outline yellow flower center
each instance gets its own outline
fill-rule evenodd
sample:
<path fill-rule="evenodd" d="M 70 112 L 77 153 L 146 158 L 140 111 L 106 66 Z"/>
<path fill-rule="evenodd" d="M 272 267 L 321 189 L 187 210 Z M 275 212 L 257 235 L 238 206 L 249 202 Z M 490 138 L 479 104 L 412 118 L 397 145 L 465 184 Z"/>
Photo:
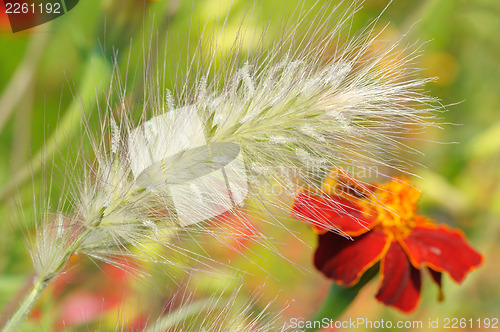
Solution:
<path fill-rule="evenodd" d="M 386 232 L 395 236 L 406 236 L 415 225 L 415 218 L 417 210 L 417 202 L 421 195 L 420 191 L 410 185 L 407 179 L 394 178 L 386 184 L 377 186 L 375 192 L 366 199 L 360 200 L 359 205 L 363 207 L 363 212 L 368 216 L 377 218 L 377 227 L 381 228 Z"/>

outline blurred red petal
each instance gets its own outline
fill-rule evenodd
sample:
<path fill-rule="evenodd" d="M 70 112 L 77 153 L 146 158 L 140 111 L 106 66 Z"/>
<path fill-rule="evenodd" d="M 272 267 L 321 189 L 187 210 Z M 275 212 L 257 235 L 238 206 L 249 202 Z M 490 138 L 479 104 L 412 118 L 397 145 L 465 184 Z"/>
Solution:
<path fill-rule="evenodd" d="M 388 249 L 390 243 L 388 235 L 381 231 L 373 230 L 368 233 L 356 238 L 352 240 L 342 237 L 334 233 L 329 232 L 319 236 L 319 243 L 314 256 L 314 266 L 327 277 L 345 286 L 352 286 L 358 282 L 363 273 L 379 261 Z"/>
<path fill-rule="evenodd" d="M 216 217 L 215 220 L 218 229 L 223 232 L 223 239 L 227 241 L 227 245 L 232 249 L 237 252 L 245 250 L 251 241 L 252 241 L 259 237 L 260 232 L 252 216 L 244 212 L 230 210 Z"/>
<path fill-rule="evenodd" d="M 295 200 L 292 209 L 292 216 L 299 219 L 307 221 L 311 224 L 317 233 L 322 234 L 333 229 L 337 229 L 346 234 L 352 236 L 358 236 L 369 231 L 373 226 L 375 219 L 366 217 L 355 203 L 339 196 L 330 196 L 326 197 L 320 196 L 314 196 L 304 192 L 298 195 Z"/>
<path fill-rule="evenodd" d="M 107 301 L 100 295 L 85 291 L 78 291 L 67 297 L 61 304 L 62 309 L 60 315 L 60 323 L 61 327 L 65 327 L 83 324 L 94 321 L 100 317 L 103 313 L 113 307 L 114 303 Z"/>
<path fill-rule="evenodd" d="M 113 260 L 113 264 L 109 263 L 103 263 L 100 268 L 101 268 L 102 272 L 96 285 L 92 289 L 108 300 L 117 305 L 127 294 L 128 284 L 140 271 L 138 265 L 129 258 L 116 256 L 111 258 Z"/>
<path fill-rule="evenodd" d="M 0 31 L 4 29 L 10 29 L 10 23 L 8 17 L 8 16 L 6 13 L 6 9 L 3 1 L 0 1 Z"/>
<path fill-rule="evenodd" d="M 394 307 L 406 313 L 413 311 L 417 306 L 420 299 L 421 280 L 420 271 L 416 269 L 411 265 L 405 252 L 398 242 L 393 241 L 385 256 L 382 260 L 381 267 L 382 283 L 376 296 L 377 300 L 383 303 Z"/>
<path fill-rule="evenodd" d="M 469 272 L 481 264 L 483 257 L 471 247 L 466 241 L 465 237 L 460 231 L 452 229 L 446 226 L 428 225 L 426 226 L 418 226 L 413 229 L 407 238 L 403 240 L 404 245 L 413 264 L 418 268 L 423 264 L 438 272 L 447 272 L 456 282 L 462 282 L 467 274 Z"/>
<path fill-rule="evenodd" d="M 110 278 L 113 283 L 117 282 L 121 282 L 129 278 L 132 278 L 140 272 L 139 267 L 136 262 L 129 258 L 116 256 L 110 258 L 113 263 L 105 263 L 100 267 L 105 275 Z"/>

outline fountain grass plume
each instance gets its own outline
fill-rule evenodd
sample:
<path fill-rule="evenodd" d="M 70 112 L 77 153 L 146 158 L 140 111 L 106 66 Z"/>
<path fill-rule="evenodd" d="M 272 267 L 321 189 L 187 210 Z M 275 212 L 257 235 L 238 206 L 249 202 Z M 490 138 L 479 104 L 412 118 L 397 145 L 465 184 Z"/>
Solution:
<path fill-rule="evenodd" d="M 215 289 L 209 297 L 198 300 L 195 295 L 196 291 L 187 291 L 179 292 L 171 298 L 167 305 L 169 308 L 164 315 L 157 319 L 152 321 L 144 328 L 143 332 L 170 331 L 236 331 L 284 331 L 293 331 L 281 320 L 280 313 L 273 312 L 272 307 L 276 306 L 275 300 L 264 300 L 261 293 L 263 289 L 255 290 L 248 295 L 241 285 L 235 289 Z"/>

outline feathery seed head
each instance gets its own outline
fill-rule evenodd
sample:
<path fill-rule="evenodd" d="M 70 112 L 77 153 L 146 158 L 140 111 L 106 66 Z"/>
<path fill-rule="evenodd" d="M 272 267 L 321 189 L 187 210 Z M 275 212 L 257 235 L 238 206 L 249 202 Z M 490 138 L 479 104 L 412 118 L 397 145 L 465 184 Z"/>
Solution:
<path fill-rule="evenodd" d="M 262 43 L 247 54 L 235 47 L 235 52 L 220 64 L 217 51 L 203 53 L 203 42 L 188 63 L 185 74 L 178 72 L 171 92 L 161 80 L 169 75 L 148 64 L 144 79 L 144 93 L 140 98 L 144 112 L 138 124 L 126 113 L 117 121 L 110 115 L 114 108 L 110 99 L 101 111 L 103 127 L 93 140 L 96 164 L 83 174 L 79 187 L 74 193 L 74 215 L 70 217 L 81 229 L 81 241 L 74 244 L 75 250 L 105 259 L 106 255 L 118 252 L 127 253 L 129 244 L 140 248 L 145 243 L 156 241 L 159 229 L 175 235 L 171 239 L 190 238 L 193 233 L 215 231 L 202 221 L 220 218 L 224 213 L 233 213 L 247 202 L 258 201 L 256 205 L 265 212 L 271 204 L 274 211 L 289 212 L 290 199 L 297 186 L 318 188 L 319 179 L 330 169 L 344 166 L 371 167 L 379 165 L 395 168 L 401 167 L 399 151 L 406 148 L 402 140 L 415 129 L 429 123 L 436 100 L 423 93 L 423 86 L 429 80 L 419 78 L 412 66 L 417 53 L 403 49 L 400 41 L 383 44 L 377 42 L 372 26 L 349 38 L 342 36 L 354 11 L 348 10 L 335 25 L 330 24 L 333 13 L 314 17 L 304 33 L 299 24 L 280 38 L 263 38 Z M 121 112 L 128 112 L 127 93 L 117 72 L 110 89 L 116 91 Z M 262 193 L 276 184 L 284 190 L 270 199 Z M 173 242 L 164 245 L 189 255 L 188 250 Z M 298 18 L 299 23 L 305 19 L 307 13 Z M 109 135 L 111 144 L 104 143 Z"/>

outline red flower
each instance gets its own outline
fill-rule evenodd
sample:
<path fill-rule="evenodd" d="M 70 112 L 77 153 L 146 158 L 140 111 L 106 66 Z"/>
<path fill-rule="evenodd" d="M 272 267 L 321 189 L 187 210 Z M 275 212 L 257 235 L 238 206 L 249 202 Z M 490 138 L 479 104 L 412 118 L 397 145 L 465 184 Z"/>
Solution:
<path fill-rule="evenodd" d="M 409 184 L 408 180 L 396 178 L 386 184 L 366 185 L 343 172 L 337 170 L 324 181 L 322 193 L 301 192 L 296 198 L 292 210 L 292 216 L 308 221 L 319 235 L 319 243 L 314 256 L 314 266 L 327 277 L 344 286 L 349 287 L 357 283 L 365 271 L 381 260 L 381 284 L 376 296 L 377 300 L 407 313 L 415 310 L 420 299 L 421 277 L 420 270 L 427 266 L 433 279 L 441 289 L 441 273 L 446 272 L 457 282 L 462 282 L 467 274 L 481 264 L 483 258 L 467 242 L 462 232 L 443 225 L 439 225 L 417 213 L 417 202 L 421 193 Z M 339 236 L 332 231 L 340 232 L 344 237 Z"/>

